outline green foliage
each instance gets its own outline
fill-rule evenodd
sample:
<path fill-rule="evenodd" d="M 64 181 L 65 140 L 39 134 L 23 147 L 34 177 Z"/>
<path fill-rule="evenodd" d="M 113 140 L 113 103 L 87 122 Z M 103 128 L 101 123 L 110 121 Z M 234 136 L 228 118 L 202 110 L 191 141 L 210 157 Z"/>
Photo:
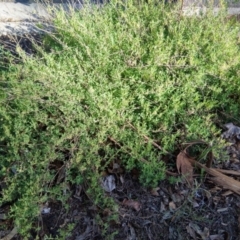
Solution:
<path fill-rule="evenodd" d="M 67 14 L 63 11 L 57 11 L 55 19 L 56 34 L 45 38 L 45 47 L 34 57 L 27 57 L 22 53 L 23 65 L 17 65 L 10 71 L 4 71 L 0 80 L 0 95 L 1 99 L 0 118 L 0 157 L 1 165 L 0 176 L 7 186 L 2 191 L 1 203 L 14 201 L 15 205 L 12 209 L 12 215 L 23 236 L 27 236 L 31 225 L 30 220 L 38 218 L 40 204 L 53 197 L 64 202 L 64 198 L 61 198 L 62 188 L 51 184 L 56 174 L 49 170 L 49 165 L 57 159 L 67 164 L 65 181 L 74 184 L 85 183 L 88 187 L 88 193 L 95 203 L 104 207 L 108 206 L 113 212 L 117 212 L 115 204 L 112 199 L 107 198 L 99 184 L 102 170 L 113 160 L 120 159 L 127 170 L 137 168 L 140 172 L 140 180 L 143 185 L 156 186 L 164 177 L 165 166 L 160 156 L 176 149 L 179 143 L 198 139 L 217 142 L 219 132 L 216 123 L 219 111 L 236 118 L 239 116 L 240 92 L 240 54 L 237 36 L 239 29 L 238 23 L 226 22 L 224 13 L 214 17 L 210 13 L 203 17 L 182 17 L 176 9 L 151 1 L 147 3 L 141 1 L 113 2 L 103 7 L 87 7 L 79 12 L 71 11 Z M 153 143 L 157 143 L 162 149 L 156 148 Z"/>
<path fill-rule="evenodd" d="M 168 180 L 170 184 L 174 184 L 179 183 L 183 181 L 182 177 L 177 177 L 171 176 L 167 178 L 169 179 Z"/>

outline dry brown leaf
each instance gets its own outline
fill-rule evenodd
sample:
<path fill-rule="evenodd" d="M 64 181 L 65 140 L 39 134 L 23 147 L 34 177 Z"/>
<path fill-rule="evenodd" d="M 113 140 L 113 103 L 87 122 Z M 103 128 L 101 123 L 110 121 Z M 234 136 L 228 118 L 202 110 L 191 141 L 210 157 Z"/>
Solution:
<path fill-rule="evenodd" d="M 160 188 L 158 187 L 151 189 L 151 195 L 155 196 L 159 196 L 158 190 L 160 190 Z"/>
<path fill-rule="evenodd" d="M 139 211 L 141 208 L 141 204 L 137 201 L 129 199 L 130 200 L 124 199 L 122 203 L 123 205 L 134 209 L 137 211 Z"/>
<path fill-rule="evenodd" d="M 191 162 L 188 160 L 190 159 L 187 155 L 185 151 L 178 153 L 178 155 L 176 161 L 177 168 L 179 173 L 181 173 L 189 184 L 192 185 L 193 183 L 193 168 Z"/>
<path fill-rule="evenodd" d="M 174 203 L 179 203 L 183 201 L 184 200 L 184 196 L 180 194 L 176 193 L 175 193 L 171 195 L 171 197 Z"/>
<path fill-rule="evenodd" d="M 191 228 L 192 227 L 188 225 L 186 228 L 187 231 L 191 237 L 195 240 L 197 239 L 196 236 L 195 231 Z"/>
<path fill-rule="evenodd" d="M 220 187 L 216 186 L 210 189 L 209 190 L 210 193 L 218 193 L 219 191 L 223 191 L 222 190 Z"/>
<path fill-rule="evenodd" d="M 102 213 L 104 217 L 106 217 L 112 215 L 112 211 L 108 208 L 105 208 Z"/>
<path fill-rule="evenodd" d="M 176 206 L 174 202 L 172 201 L 170 202 L 169 203 L 169 209 L 170 211 L 174 211 L 176 208 Z"/>
<path fill-rule="evenodd" d="M 229 190 L 228 190 L 222 194 L 220 195 L 224 196 L 228 196 L 232 194 L 233 194 L 233 192 Z"/>
<path fill-rule="evenodd" d="M 209 235 L 209 229 L 205 227 L 204 228 L 204 229 L 202 233 L 203 234 L 200 234 L 203 240 L 208 239 Z"/>
<path fill-rule="evenodd" d="M 208 239 L 209 235 L 209 229 L 205 227 L 204 228 L 203 232 L 198 225 L 191 222 L 190 224 L 189 222 L 189 227 L 193 229 L 197 234 L 201 236 L 202 240 L 204 240 Z"/>
<path fill-rule="evenodd" d="M 193 208 L 198 208 L 199 206 L 199 205 L 195 200 L 192 204 Z"/>

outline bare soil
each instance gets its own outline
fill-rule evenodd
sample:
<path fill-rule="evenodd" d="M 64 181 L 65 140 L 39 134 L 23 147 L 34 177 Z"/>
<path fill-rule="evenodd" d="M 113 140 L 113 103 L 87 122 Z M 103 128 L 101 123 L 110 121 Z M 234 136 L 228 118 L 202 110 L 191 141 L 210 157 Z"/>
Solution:
<path fill-rule="evenodd" d="M 240 196 L 228 190 L 215 185 L 209 179 L 207 175 L 200 174 L 196 169 L 194 175 L 194 183 L 191 187 L 186 183 L 177 182 L 179 183 L 170 184 L 168 175 L 167 179 L 159 183 L 158 187 L 154 189 L 145 188 L 140 185 L 136 176 L 136 171 L 129 173 L 117 174 L 113 174 L 116 181 L 116 189 L 109 193 L 106 192 L 106 197 L 112 197 L 117 205 L 119 217 L 108 222 L 109 226 L 104 234 L 104 224 L 113 213 L 108 209 L 104 209 L 94 204 L 93 201 L 86 193 L 84 184 L 80 185 L 71 186 L 71 195 L 67 202 L 69 209 L 67 212 L 60 202 L 54 201 L 48 203 L 49 212 L 41 215 L 36 222 L 36 226 L 40 226 L 40 232 L 32 232 L 32 239 L 36 239 L 37 235 L 41 239 L 46 239 L 47 235 L 51 239 L 59 239 L 59 231 L 64 230 L 69 223 L 74 225 L 70 235 L 64 238 L 68 240 L 96 240 L 107 239 L 107 235 L 113 234 L 115 240 L 135 240 L 139 239 L 160 240 L 178 240 L 193 239 L 216 240 L 235 240 L 240 239 Z M 231 160 L 222 165 L 223 168 L 234 169 L 239 172 L 240 166 L 239 161 L 235 158 L 234 162 Z M 1 237 L 9 233 L 13 226 L 11 222 L 6 222 L 2 219 L 1 224 L 9 227 L 9 231 L 0 231 Z M 10 206 L 6 206 L 0 210 L 6 214 Z M 12 239 L 22 239 L 20 236 L 16 235 Z M 178 174 L 176 168 L 174 173 Z"/>

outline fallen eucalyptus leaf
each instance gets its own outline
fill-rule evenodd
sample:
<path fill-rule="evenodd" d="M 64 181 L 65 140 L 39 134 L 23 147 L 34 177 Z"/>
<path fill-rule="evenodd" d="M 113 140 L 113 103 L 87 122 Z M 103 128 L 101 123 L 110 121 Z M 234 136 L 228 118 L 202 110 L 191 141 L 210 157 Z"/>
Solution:
<path fill-rule="evenodd" d="M 158 190 L 160 190 L 160 188 L 158 187 L 151 189 L 151 195 L 155 196 L 159 196 Z"/>
<path fill-rule="evenodd" d="M 191 237 L 195 240 L 197 239 L 196 236 L 195 231 L 194 231 L 192 227 L 191 229 L 190 223 L 186 228 L 187 231 Z"/>
<path fill-rule="evenodd" d="M 203 240 L 207 240 L 207 239 L 209 236 L 209 229 L 205 227 L 204 226 L 204 230 L 202 231 L 199 226 L 193 223 L 189 223 L 189 227 L 190 227 L 199 235 L 200 235 Z"/>
<path fill-rule="evenodd" d="M 141 209 L 141 205 L 140 202 L 134 200 L 128 199 L 130 200 L 124 199 L 122 203 L 123 205 L 134 209 L 137 211 L 139 211 Z"/>
<path fill-rule="evenodd" d="M 176 208 L 176 206 L 174 202 L 172 201 L 170 202 L 169 203 L 169 209 L 170 211 L 174 211 Z"/>
<path fill-rule="evenodd" d="M 186 151 L 183 151 L 178 154 L 176 161 L 178 172 L 182 174 L 188 183 L 191 185 L 193 184 L 193 169 L 192 165 L 189 160 L 190 158 L 187 156 Z"/>

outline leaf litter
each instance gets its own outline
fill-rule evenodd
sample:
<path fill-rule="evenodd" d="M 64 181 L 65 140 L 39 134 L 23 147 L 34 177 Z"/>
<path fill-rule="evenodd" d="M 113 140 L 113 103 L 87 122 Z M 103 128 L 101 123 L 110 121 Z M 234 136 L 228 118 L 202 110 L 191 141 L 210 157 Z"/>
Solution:
<path fill-rule="evenodd" d="M 189 158 L 186 153 L 186 150 L 183 150 L 185 151 L 179 153 L 177 157 L 176 163 L 178 172 L 182 174 L 186 181 L 192 186 L 193 182 L 193 168 L 191 162 L 190 163 Z"/>
<path fill-rule="evenodd" d="M 134 209 L 137 211 L 140 211 L 141 207 L 141 203 L 137 201 L 130 199 L 129 200 L 125 199 L 124 199 L 122 203 L 123 205 Z"/>
<path fill-rule="evenodd" d="M 165 240 L 184 239 L 200 239 L 213 240 L 240 239 L 240 216 L 239 176 L 235 169 L 240 168 L 240 163 L 239 140 L 235 136 L 235 143 L 225 148 L 228 152 L 230 160 L 226 164 L 224 163 L 213 166 L 205 166 L 189 156 L 186 150 L 181 151 L 176 158 L 177 173 L 171 168 L 171 176 L 177 177 L 180 173 L 183 180 L 172 183 L 166 180 L 160 182 L 156 188 L 150 189 L 145 188 L 138 183 L 138 174 L 126 172 L 122 167 L 120 162 L 115 162 L 108 167 L 104 176 L 99 183 L 105 192 L 106 196 L 111 196 L 118 206 L 119 219 L 108 222 L 109 226 L 107 233 L 112 234 L 117 230 L 114 239 L 118 240 L 133 239 L 161 239 Z M 66 240 L 87 239 L 100 240 L 106 238 L 102 235 L 101 228 L 96 222 L 96 215 L 102 215 L 102 221 L 112 215 L 111 210 L 99 207 L 90 199 L 84 185 L 76 185 L 69 188 L 72 193 L 68 199 L 69 211 L 64 210 L 61 202 L 50 202 L 45 208 L 52 209 L 46 214 L 42 214 L 40 225 L 44 228 L 37 234 L 40 236 L 52 236 L 53 239 L 57 239 L 59 229 L 67 227 L 66 221 L 75 225 L 71 235 Z M 192 174 L 199 169 L 203 169 L 207 175 L 204 179 L 197 176 Z M 57 182 L 63 182 L 65 176 L 59 172 L 59 177 Z M 2 213 L 7 215 L 8 209 L 2 208 Z M 60 167 L 54 167 L 59 171 Z M 15 236 L 14 239 L 21 239 Z M 10 229 L 13 229 L 12 224 Z"/>

